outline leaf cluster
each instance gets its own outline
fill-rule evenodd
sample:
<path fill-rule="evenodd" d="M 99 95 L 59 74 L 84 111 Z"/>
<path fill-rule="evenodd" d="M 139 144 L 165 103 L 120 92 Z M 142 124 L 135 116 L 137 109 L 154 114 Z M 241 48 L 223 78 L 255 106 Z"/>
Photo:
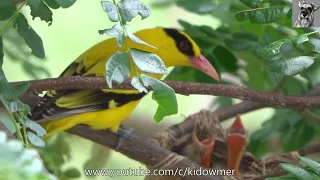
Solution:
<path fill-rule="evenodd" d="M 138 91 L 146 93 L 148 92 L 147 87 L 150 86 L 153 90 L 152 99 L 156 101 L 158 105 L 154 118 L 155 122 L 160 122 L 166 116 L 172 115 L 178 113 L 178 106 L 174 90 L 164 83 L 156 79 L 145 74 L 140 74 L 139 71 L 146 73 L 164 75 L 168 73 L 168 72 L 164 63 L 159 56 L 139 49 L 127 47 L 127 41 L 131 40 L 136 43 L 146 45 L 155 48 L 155 47 L 142 40 L 129 31 L 128 24 L 132 19 L 139 15 L 143 19 L 147 18 L 151 13 L 150 8 L 139 0 L 122 0 L 117 3 L 116 2 L 102 1 L 102 6 L 111 21 L 120 23 L 115 24 L 112 28 L 98 31 L 101 34 L 105 34 L 110 36 L 114 36 L 117 40 L 117 48 L 124 46 L 125 50 L 124 52 L 118 51 L 112 56 L 108 60 L 106 64 L 106 79 L 109 87 L 112 88 L 113 80 L 119 84 L 120 84 L 129 78 L 133 76 L 131 83 Z"/>

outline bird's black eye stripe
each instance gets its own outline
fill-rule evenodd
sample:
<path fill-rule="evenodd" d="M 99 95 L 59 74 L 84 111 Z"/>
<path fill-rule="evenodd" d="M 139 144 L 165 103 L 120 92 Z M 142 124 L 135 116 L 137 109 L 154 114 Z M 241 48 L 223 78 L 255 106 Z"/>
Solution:
<path fill-rule="evenodd" d="M 164 28 L 164 30 L 168 36 L 172 37 L 174 40 L 179 51 L 188 56 L 195 56 L 195 55 L 192 44 L 191 43 L 186 37 L 177 30 L 176 29 Z"/>

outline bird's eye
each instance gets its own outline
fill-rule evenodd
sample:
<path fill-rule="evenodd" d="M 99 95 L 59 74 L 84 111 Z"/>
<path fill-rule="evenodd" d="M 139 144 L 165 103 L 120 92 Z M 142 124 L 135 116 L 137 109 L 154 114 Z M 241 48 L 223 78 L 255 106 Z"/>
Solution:
<path fill-rule="evenodd" d="M 182 41 L 181 43 L 180 41 L 179 48 L 183 51 L 188 51 L 190 47 L 189 43 L 186 41 Z"/>

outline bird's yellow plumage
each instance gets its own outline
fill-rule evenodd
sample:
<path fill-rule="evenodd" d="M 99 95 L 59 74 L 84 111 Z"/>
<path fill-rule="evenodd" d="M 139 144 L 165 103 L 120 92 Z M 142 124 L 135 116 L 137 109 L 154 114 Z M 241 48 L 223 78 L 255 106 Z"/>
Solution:
<path fill-rule="evenodd" d="M 49 91 L 32 111 L 32 119 L 39 122 L 47 131 L 49 135 L 68 129 L 78 124 L 85 124 L 90 126 L 94 129 L 104 129 L 111 128 L 112 131 L 116 132 L 121 122 L 127 118 L 137 105 L 144 95 L 135 90 L 106 89 L 102 90 L 79 90 Z M 97 44 L 82 54 L 60 75 L 63 76 L 95 76 L 106 77 L 106 62 L 117 50 L 124 51 L 124 47 L 134 48 L 156 54 L 161 58 L 167 67 L 174 66 L 186 66 L 195 67 L 213 77 L 217 77 L 213 71 L 214 69 L 200 53 L 200 49 L 192 39 L 186 33 L 173 29 L 155 28 L 138 31 L 135 35 L 144 41 L 156 48 L 141 44 L 137 44 L 127 37 L 126 40 L 127 44 L 118 49 L 117 42 L 115 38 L 108 39 Z M 131 78 L 136 74 L 137 68 L 131 65 Z M 147 74 L 155 78 L 160 79 L 162 75 Z"/>

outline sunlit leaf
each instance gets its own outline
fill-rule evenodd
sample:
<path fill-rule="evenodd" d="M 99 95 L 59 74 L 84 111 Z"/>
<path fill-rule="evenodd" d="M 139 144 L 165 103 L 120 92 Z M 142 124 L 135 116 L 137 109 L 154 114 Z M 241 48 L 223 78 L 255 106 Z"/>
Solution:
<path fill-rule="evenodd" d="M 145 72 L 149 73 L 158 74 L 165 74 L 168 72 L 166 68 L 166 67 L 161 59 L 158 55 L 154 54 L 144 51 L 139 50 L 134 48 L 133 47 L 130 51 L 133 59 L 138 68 Z"/>
<path fill-rule="evenodd" d="M 38 17 L 42 20 L 43 20 L 49 24 L 47 25 L 51 25 L 52 23 L 52 16 L 53 14 L 49 7 L 41 0 L 27 0 L 27 3 L 30 7 L 31 11 L 31 15 L 33 18 L 34 20 L 37 16 Z M 21 16 L 20 14 L 19 16 Z"/>
<path fill-rule="evenodd" d="M 307 35 L 304 34 L 300 36 L 297 38 L 297 44 L 300 44 L 304 42 L 309 41 L 309 39 Z"/>
<path fill-rule="evenodd" d="M 31 48 L 32 52 L 33 55 L 39 58 L 43 58 L 45 57 L 45 53 L 42 40 L 40 36 L 34 31 L 32 27 L 30 27 L 26 19 L 23 14 L 19 14 L 16 21 L 17 30 L 20 36 L 23 37 L 27 45 Z"/>
<path fill-rule="evenodd" d="M 300 180 L 306 180 L 304 179 L 313 180 L 317 180 L 314 176 L 307 171 L 295 165 L 286 163 L 280 163 L 279 165 L 282 169 L 286 171 L 295 177 L 296 177 Z"/>
<path fill-rule="evenodd" d="M 37 123 L 29 119 L 27 119 L 26 122 L 26 126 L 37 133 L 38 136 L 45 136 L 43 135 L 47 134 L 46 130 L 41 126 Z"/>
<path fill-rule="evenodd" d="M 320 164 L 318 162 L 314 161 L 311 159 L 305 157 L 299 156 L 300 161 L 301 161 L 309 166 L 311 169 L 320 174 Z"/>
<path fill-rule="evenodd" d="M 139 77 L 138 76 L 134 76 L 132 79 L 131 84 L 132 86 L 138 90 L 140 91 L 138 92 L 143 92 L 148 93 L 147 89 L 146 89 L 140 81 Z"/>
<path fill-rule="evenodd" d="M 45 147 L 45 142 L 38 136 L 30 131 L 27 132 L 28 138 L 28 139 L 30 142 L 32 144 L 37 147 Z"/>
<path fill-rule="evenodd" d="M 290 75 L 292 76 L 300 73 L 304 70 L 311 66 L 314 62 L 313 57 L 305 56 L 301 56 L 293 58 L 290 59 L 282 60 L 271 63 L 268 67 L 269 70 L 273 72 L 275 72 L 286 75 Z"/>
<path fill-rule="evenodd" d="M 254 8 L 258 8 L 263 1 L 264 0 L 240 0 L 240 1 L 249 7 Z"/>
<path fill-rule="evenodd" d="M 121 0 L 118 4 L 119 9 L 122 20 L 124 23 L 129 22 L 139 14 L 143 20 L 144 19 L 147 18 L 151 13 L 151 9 L 146 5 L 140 1 L 138 0 Z"/>
<path fill-rule="evenodd" d="M 63 8 L 67 8 L 73 5 L 76 1 L 77 0 L 55 0 L 57 4 L 58 4 Z"/>
<path fill-rule="evenodd" d="M 106 1 L 102 1 L 101 4 L 104 10 L 107 14 L 109 18 L 112 22 L 116 22 L 119 21 L 118 13 L 116 5 L 115 6 L 112 2 Z"/>
<path fill-rule="evenodd" d="M 111 29 L 99 30 L 100 35 L 101 34 L 105 34 L 111 36 L 116 37 L 117 41 L 118 47 L 121 47 L 123 45 L 125 38 L 124 32 L 122 26 L 118 24 L 114 25 Z"/>
<path fill-rule="evenodd" d="M 124 52 L 124 53 L 117 51 L 114 55 L 110 57 L 106 64 L 106 70 L 107 78 L 106 76 L 107 83 L 110 88 L 112 88 L 112 81 L 115 81 L 120 84 L 130 76 L 130 63 L 128 53 Z"/>
<path fill-rule="evenodd" d="M 8 19 L 13 15 L 16 10 L 16 6 L 12 3 L 12 0 L 1 0 L 0 3 L 0 21 L 3 21 Z"/>
<path fill-rule="evenodd" d="M 158 80 L 143 74 L 141 76 L 143 83 L 145 86 L 149 86 L 153 89 L 152 98 L 154 100 L 157 102 L 158 106 L 157 110 L 154 116 L 154 120 L 158 123 L 162 121 L 165 116 L 169 116 L 172 115 L 177 114 L 178 110 L 178 106 L 176 96 L 174 90 L 169 86 L 162 82 Z"/>
<path fill-rule="evenodd" d="M 297 37 L 290 36 L 288 37 L 284 38 L 269 44 L 258 51 L 259 55 L 263 57 L 271 57 L 276 55 L 280 53 L 280 49 L 283 44 L 286 43 L 292 43 L 296 41 L 297 39 Z"/>
<path fill-rule="evenodd" d="M 237 13 L 236 14 L 236 19 L 241 22 L 247 20 L 248 20 L 252 23 L 271 23 L 276 21 L 280 16 L 283 10 L 283 6 L 271 6 L 273 7 L 261 8 L 256 9 L 241 11 Z"/>
<path fill-rule="evenodd" d="M 126 32 L 131 40 L 135 42 L 135 43 L 147 45 L 151 47 L 155 48 L 157 48 L 145 42 L 138 37 L 136 36 L 127 29 L 125 29 Z"/>

